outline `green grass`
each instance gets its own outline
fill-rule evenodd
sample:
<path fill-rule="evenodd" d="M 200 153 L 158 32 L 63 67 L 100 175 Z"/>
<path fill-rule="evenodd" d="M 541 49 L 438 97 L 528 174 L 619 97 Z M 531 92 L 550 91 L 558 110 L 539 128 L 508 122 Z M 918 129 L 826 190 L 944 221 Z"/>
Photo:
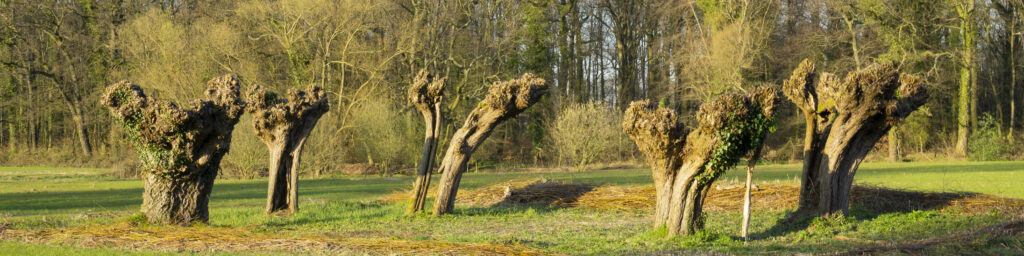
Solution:
<path fill-rule="evenodd" d="M 566 254 L 654 254 L 668 252 L 714 251 L 739 254 L 760 253 L 790 254 L 841 251 L 883 243 L 897 242 L 943 236 L 998 223 L 1012 217 L 996 212 L 977 216 L 952 212 L 927 211 L 853 214 L 853 218 L 837 223 L 813 219 L 786 225 L 778 224 L 788 211 L 756 211 L 752 223 L 753 241 L 745 246 L 738 238 L 740 217 L 738 212 L 710 212 L 707 217 L 707 232 L 687 238 L 663 239 L 648 224 L 648 213 L 641 211 L 624 212 L 538 206 L 496 207 L 457 207 L 455 214 L 441 217 L 422 216 L 404 217 L 405 204 L 371 203 L 372 199 L 395 191 L 409 189 L 412 177 L 345 177 L 300 180 L 300 212 L 286 219 L 262 214 L 266 187 L 265 180 L 217 180 L 211 200 L 211 225 L 247 227 L 257 232 L 294 235 L 325 234 L 333 236 L 505 244 L 515 244 Z M 60 228 L 93 223 L 123 222 L 141 203 L 142 181 L 121 180 L 105 175 L 106 170 L 88 169 L 25 167 L 0 167 L 0 223 L 9 223 L 16 229 Z M 866 163 L 857 174 L 857 183 L 926 191 L 968 191 L 1024 198 L 1024 162 L 951 162 L 947 163 Z M 577 183 L 628 185 L 650 184 L 649 170 L 633 169 L 580 172 L 494 173 L 469 173 L 462 180 L 463 190 L 512 179 L 540 177 Z M 1022 238 L 986 238 L 984 246 L 939 246 L 945 252 L 1001 253 L 998 248 L 1020 253 Z M 0 241 L 4 254 L 65 254 L 78 249 L 64 245 L 34 245 Z M 754 177 L 759 181 L 797 181 L 799 165 L 767 165 L 758 167 Z M 116 255 L 135 251 L 119 251 L 114 248 L 79 251 L 85 254 Z M 719 179 L 726 182 L 742 180 L 743 172 L 734 169 Z"/>

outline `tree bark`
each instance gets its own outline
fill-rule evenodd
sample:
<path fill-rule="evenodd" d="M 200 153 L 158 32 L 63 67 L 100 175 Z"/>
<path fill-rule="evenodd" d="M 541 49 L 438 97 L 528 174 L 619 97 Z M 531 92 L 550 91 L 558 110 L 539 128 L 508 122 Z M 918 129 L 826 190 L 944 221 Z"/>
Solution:
<path fill-rule="evenodd" d="M 779 98 L 776 88 L 762 87 L 751 91 L 749 95 L 726 95 L 702 106 L 697 116 L 699 125 L 697 129 L 687 134 L 672 110 L 660 108 L 648 100 L 633 102 L 626 111 L 622 127 L 647 157 L 651 164 L 656 191 L 655 227 L 665 226 L 669 236 L 693 234 L 703 227 L 702 206 L 712 183 L 726 170 L 734 166 L 740 157 L 752 149 L 760 146 L 773 123 L 774 110 Z"/>
<path fill-rule="evenodd" d="M 471 155 L 475 150 L 489 135 L 498 124 L 519 114 L 538 101 L 547 90 L 546 81 L 528 73 L 517 79 L 494 83 L 490 88 L 485 100 L 479 104 L 470 114 L 462 128 L 456 131 L 450 142 L 444 158 L 440 167 L 442 174 L 435 202 L 433 214 L 438 215 L 451 213 L 463 172 Z"/>
<path fill-rule="evenodd" d="M 805 116 L 805 121 L 804 158 L 802 167 L 801 186 L 798 208 L 799 210 L 816 208 L 820 200 L 821 190 L 819 182 L 820 178 L 817 170 L 820 160 L 820 154 L 817 154 L 822 150 L 823 142 L 823 136 L 827 135 L 828 127 L 818 127 L 817 113 L 810 111 L 803 111 Z"/>
<path fill-rule="evenodd" d="M 437 80 L 433 80 L 429 73 L 424 70 L 419 72 L 413 82 L 408 93 L 409 102 L 413 105 L 420 111 L 424 118 L 425 126 L 425 138 L 421 158 L 417 167 L 417 177 L 414 182 L 413 189 L 407 214 L 413 214 L 423 210 L 427 196 L 432 168 L 434 164 L 440 132 L 441 124 L 441 104 L 443 96 L 443 91 L 446 84 L 446 79 L 442 78 Z"/>
<path fill-rule="evenodd" d="M 88 134 L 86 130 L 86 122 L 85 117 L 80 108 L 78 104 L 69 100 L 67 104 L 71 113 L 73 123 L 76 125 L 74 127 L 83 156 L 87 157 L 91 156 L 92 152 L 92 147 L 88 137 Z"/>
<path fill-rule="evenodd" d="M 194 222 L 206 222 L 209 216 L 208 209 L 209 196 L 222 158 L 229 150 L 232 131 L 243 109 L 243 104 L 240 99 L 237 79 L 229 75 L 210 80 L 206 94 L 207 100 L 194 102 L 189 108 L 183 109 L 171 102 L 154 100 L 146 96 L 141 88 L 126 81 L 119 82 L 108 87 L 101 100 L 129 136 L 132 144 L 137 150 L 143 169 L 147 171 L 145 178 L 145 189 L 141 211 L 151 223 L 172 224 L 186 224 Z"/>
<path fill-rule="evenodd" d="M 150 223 L 173 224 L 186 224 L 196 222 L 207 222 L 209 218 L 208 206 L 213 184 L 217 174 L 216 168 L 199 170 L 196 175 L 182 179 L 171 179 L 163 177 L 157 174 L 160 170 L 151 170 L 145 174 L 145 186 L 141 211 Z"/>
<path fill-rule="evenodd" d="M 784 91 L 788 98 L 802 110 L 807 121 L 805 140 L 805 157 L 798 213 L 816 211 L 823 216 L 848 213 L 853 178 L 860 163 L 877 141 L 896 125 L 919 107 L 924 104 L 928 97 L 927 91 L 919 78 L 906 74 L 901 74 L 890 65 L 874 65 L 863 70 L 851 72 L 842 84 L 837 77 L 829 73 L 817 74 L 813 63 L 805 59 L 784 84 Z"/>
<path fill-rule="evenodd" d="M 888 145 L 889 161 L 894 163 L 900 161 L 899 144 L 898 129 L 900 128 L 897 126 L 893 126 L 889 131 L 887 137 L 888 141 Z"/>
<path fill-rule="evenodd" d="M 971 87 L 972 81 L 973 59 L 973 51 L 974 47 L 973 42 L 975 29 L 973 19 L 974 5 L 974 1 L 962 1 L 955 4 L 956 9 L 960 22 L 960 37 L 962 45 L 962 50 L 960 62 L 960 78 L 958 92 L 957 113 L 958 135 L 955 150 L 956 154 L 960 156 L 967 156 L 968 139 L 971 129 L 971 114 L 973 107 L 972 94 L 973 90 Z"/>
<path fill-rule="evenodd" d="M 680 158 L 684 147 L 689 130 L 680 123 L 675 112 L 668 108 L 658 108 L 648 101 L 633 102 L 627 110 L 623 122 L 623 129 L 637 145 L 640 150 L 647 158 L 652 172 L 652 177 L 656 193 L 654 228 L 664 227 L 669 213 L 669 207 L 673 182 L 682 162 Z"/>
<path fill-rule="evenodd" d="M 328 100 L 323 90 L 317 86 L 310 86 L 307 91 L 301 91 L 293 88 L 288 91 L 286 99 L 266 91 L 259 86 L 254 86 L 248 93 L 248 100 L 247 111 L 253 115 L 253 123 L 256 134 L 268 147 L 270 157 L 267 201 L 264 213 L 271 214 L 277 212 L 282 212 L 288 214 L 298 212 L 298 202 L 297 189 L 299 165 L 303 147 L 306 140 L 322 115 L 329 111 Z"/>

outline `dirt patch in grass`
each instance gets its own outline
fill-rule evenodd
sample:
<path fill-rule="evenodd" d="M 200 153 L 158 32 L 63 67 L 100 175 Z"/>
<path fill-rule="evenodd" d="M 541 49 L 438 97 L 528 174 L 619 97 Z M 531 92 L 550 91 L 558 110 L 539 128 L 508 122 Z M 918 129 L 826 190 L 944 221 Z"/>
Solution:
<path fill-rule="evenodd" d="M 513 180 L 458 192 L 456 203 L 460 204 L 485 207 L 504 204 L 537 204 L 564 207 L 581 207 L 605 210 L 648 210 L 653 209 L 655 194 L 653 186 L 597 186 L 585 184 L 572 184 L 541 179 L 529 179 L 527 180 Z M 1019 214 L 1024 212 L 1024 200 L 973 193 L 940 193 L 909 191 L 872 186 L 855 186 L 852 195 L 853 207 L 876 213 L 955 209 L 969 213 L 982 213 L 996 210 L 1006 213 Z M 798 204 L 799 186 L 791 183 L 765 183 L 759 184 L 752 190 L 752 209 L 764 209 L 775 210 L 795 208 Z M 715 186 L 709 193 L 705 202 L 705 211 L 734 211 L 742 209 L 744 190 L 742 184 L 727 183 Z M 383 202 L 402 202 L 409 199 L 408 191 L 397 191 L 376 200 Z"/>
<path fill-rule="evenodd" d="M 0 240 L 10 240 L 31 243 L 55 243 L 72 246 L 91 248 L 115 248 L 131 250 L 148 250 L 182 252 L 282 251 L 296 251 L 367 254 L 406 255 L 550 255 L 548 253 L 518 245 L 401 240 L 397 239 L 355 238 L 344 238 L 327 234 L 285 236 L 277 234 L 251 232 L 252 227 L 192 227 L 136 225 L 130 222 L 111 225 L 92 225 L 63 229 L 20 230 L 8 229 L 0 234 Z"/>

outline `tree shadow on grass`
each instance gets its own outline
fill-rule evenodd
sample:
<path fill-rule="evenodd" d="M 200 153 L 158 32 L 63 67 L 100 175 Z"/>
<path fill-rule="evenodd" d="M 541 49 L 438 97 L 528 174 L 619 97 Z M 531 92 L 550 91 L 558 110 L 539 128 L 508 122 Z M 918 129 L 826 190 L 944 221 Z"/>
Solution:
<path fill-rule="evenodd" d="M 313 207 L 308 207 L 303 210 L 300 206 L 300 211 L 296 214 L 281 216 L 273 220 L 264 223 L 262 224 L 271 227 L 281 227 L 296 226 L 315 225 L 331 223 L 348 220 L 356 221 L 360 220 L 383 219 L 383 218 L 400 216 L 401 208 L 397 208 L 393 205 L 375 202 L 360 202 L 342 201 L 327 204 L 320 209 L 308 209 Z"/>
<path fill-rule="evenodd" d="M 1024 209 L 1024 200 L 1003 198 L 968 192 L 925 192 L 911 191 L 873 186 L 864 186 L 858 185 L 852 190 L 850 217 L 862 220 L 870 220 L 882 215 L 892 213 L 908 213 L 917 211 L 940 210 L 950 208 L 957 208 L 966 212 L 983 212 L 995 209 L 1018 212 Z M 797 210 L 789 213 L 771 228 L 763 232 L 752 234 L 751 239 L 756 240 L 779 236 L 783 236 L 807 229 L 818 215 L 816 211 L 810 210 Z"/>
<path fill-rule="evenodd" d="M 100 210 L 120 210 L 140 205 L 142 200 L 142 188 L 135 189 L 117 189 L 80 191 L 32 192 L 4 193 L 0 194 L 0 211 L 16 211 L 31 215 L 44 212 L 95 209 Z"/>

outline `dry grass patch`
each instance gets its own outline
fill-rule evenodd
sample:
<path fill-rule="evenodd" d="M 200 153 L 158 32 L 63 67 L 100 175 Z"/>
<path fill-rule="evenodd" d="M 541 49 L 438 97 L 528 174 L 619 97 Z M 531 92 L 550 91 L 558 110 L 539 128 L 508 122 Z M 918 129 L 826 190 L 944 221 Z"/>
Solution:
<path fill-rule="evenodd" d="M 55 243 L 79 247 L 94 248 L 116 248 L 132 250 L 146 250 L 188 252 L 276 251 L 293 251 L 401 255 L 550 255 L 541 251 L 516 245 L 473 243 L 460 243 L 429 241 L 417 241 L 377 238 L 343 238 L 327 234 L 286 236 L 276 234 L 252 232 L 250 227 L 190 227 L 146 225 L 140 226 L 130 222 L 125 222 L 112 225 L 92 225 L 63 229 L 22 230 L 8 229 L 0 234 L 0 240 L 12 240 L 33 243 Z"/>

